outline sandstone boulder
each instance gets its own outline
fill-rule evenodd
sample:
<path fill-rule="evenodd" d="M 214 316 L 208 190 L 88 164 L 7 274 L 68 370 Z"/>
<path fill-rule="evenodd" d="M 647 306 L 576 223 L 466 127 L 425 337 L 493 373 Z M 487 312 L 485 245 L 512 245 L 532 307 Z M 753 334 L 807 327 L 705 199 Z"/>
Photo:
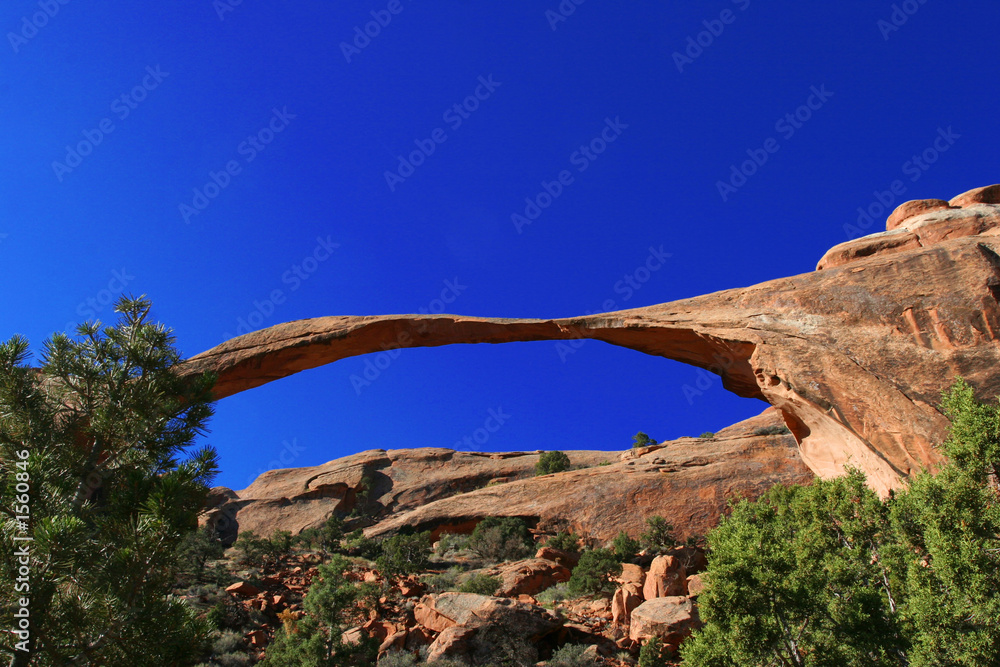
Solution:
<path fill-rule="evenodd" d="M 641 566 L 631 563 L 622 563 L 622 571 L 617 580 L 624 585 L 632 584 L 641 591 L 646 579 L 646 573 Z"/>
<path fill-rule="evenodd" d="M 475 634 L 475 629 L 458 626 L 454 626 L 440 633 L 428 649 L 427 659 L 429 663 L 448 657 L 461 657 L 467 655 L 469 651 L 469 641 Z"/>
<path fill-rule="evenodd" d="M 543 546 L 536 553 L 535 558 L 543 559 L 555 562 L 572 571 L 579 562 L 580 554 L 576 552 L 571 552 L 553 548 L 554 547 Z"/>
<path fill-rule="evenodd" d="M 421 601 L 421 605 L 435 613 L 434 620 L 447 619 L 452 625 L 443 629 L 430 650 L 442 655 L 464 651 L 481 661 L 494 656 L 498 648 L 508 649 L 512 647 L 526 655 L 537 657 L 536 646 L 541 641 L 559 630 L 562 625 L 562 621 L 551 612 L 539 606 L 519 602 L 509 599 L 463 593 L 444 593 L 425 596 Z"/>
<path fill-rule="evenodd" d="M 643 596 L 644 600 L 670 596 L 682 596 L 687 594 L 686 587 L 687 572 L 680 559 L 672 555 L 660 555 L 653 560 L 646 576 L 643 588 Z"/>
<path fill-rule="evenodd" d="M 249 583 L 244 581 L 240 581 L 229 586 L 225 589 L 228 592 L 241 597 L 248 598 L 256 596 L 260 591 L 258 588 Z"/>
<path fill-rule="evenodd" d="M 499 577 L 502 583 L 495 595 L 505 597 L 516 597 L 520 595 L 534 595 L 552 586 L 569 580 L 571 573 L 569 569 L 551 560 L 536 558 L 501 564 L 486 571 L 487 575 Z"/>
<path fill-rule="evenodd" d="M 994 184 L 994 185 L 979 187 L 965 192 L 953 198 L 948 204 L 954 207 L 963 207 L 972 206 L 978 204 L 1000 204 L 1000 184 Z"/>
<path fill-rule="evenodd" d="M 922 214 L 951 208 L 948 202 L 940 199 L 923 199 L 921 200 L 913 200 L 902 203 L 891 213 L 886 222 L 886 231 L 892 231 L 903 225 L 908 219 Z"/>
<path fill-rule="evenodd" d="M 643 601 L 641 588 L 632 583 L 628 583 L 617 589 L 612 598 L 611 612 L 612 614 L 612 620 L 616 625 L 625 626 L 629 626 L 632 611 L 642 603 Z"/>
<path fill-rule="evenodd" d="M 634 641 L 643 642 L 656 635 L 667 644 L 678 645 L 696 629 L 700 626 L 696 605 L 689 598 L 682 596 L 672 596 L 646 600 L 632 611 L 629 632 L 629 637 Z"/>

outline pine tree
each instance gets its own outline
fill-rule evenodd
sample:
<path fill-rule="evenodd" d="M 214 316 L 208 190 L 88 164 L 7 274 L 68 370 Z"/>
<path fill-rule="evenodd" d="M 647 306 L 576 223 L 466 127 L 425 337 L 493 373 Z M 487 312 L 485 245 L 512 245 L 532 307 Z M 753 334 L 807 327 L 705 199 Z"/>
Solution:
<path fill-rule="evenodd" d="M 865 486 L 864 476 L 856 471 L 842 478 L 816 481 L 809 487 L 774 487 L 758 501 L 735 503 L 731 514 L 708 537 L 710 548 L 706 590 L 699 597 L 700 613 L 706 625 L 681 647 L 685 664 L 694 667 L 839 666 L 897 665 L 911 667 L 965 666 L 994 667 L 1000 654 L 1000 475 L 1000 405 L 979 404 L 969 384 L 959 380 L 945 395 L 941 407 L 952 422 L 950 437 L 941 447 L 948 460 L 938 473 L 921 472 L 906 486 L 883 501 Z"/>
<path fill-rule="evenodd" d="M 29 640 L 15 647 L 23 637 L 4 633 L 0 639 L 0 653 L 12 658 L 12 665 L 172 665 L 188 663 L 199 651 L 204 627 L 182 602 L 168 595 L 177 569 L 177 546 L 196 526 L 196 517 L 218 464 L 214 450 L 206 447 L 181 460 L 186 450 L 204 431 L 211 414 L 210 376 L 186 381 L 173 372 L 180 360 L 171 331 L 149 321 L 150 303 L 143 298 L 126 298 L 116 304 L 119 322 L 103 329 L 98 321 L 80 325 L 74 338 L 59 333 L 44 343 L 41 368 L 29 367 L 29 342 L 19 335 L 0 345 L 0 509 L 3 533 L 0 545 L 0 621 L 4 628 L 16 627 L 12 615 L 26 597 L 30 614 Z M 28 589 L 14 589 L 26 560 Z M 30 556 L 16 553 L 27 543 Z"/>

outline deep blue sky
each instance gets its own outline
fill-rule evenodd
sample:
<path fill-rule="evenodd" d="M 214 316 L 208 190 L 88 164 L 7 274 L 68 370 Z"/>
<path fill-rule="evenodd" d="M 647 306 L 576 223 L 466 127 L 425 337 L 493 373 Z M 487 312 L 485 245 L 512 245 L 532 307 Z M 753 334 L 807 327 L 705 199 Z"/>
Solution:
<path fill-rule="evenodd" d="M 557 317 L 652 304 L 809 271 L 827 248 L 848 238 L 843 228 L 898 178 L 907 189 L 902 199 L 951 196 L 998 179 L 996 26 L 1000 7 L 995 1 L 900 3 L 896 31 L 886 28 L 894 12 L 891 2 L 614 2 L 587 0 L 562 22 L 551 18 L 559 2 L 278 2 L 194 0 L 182 3 L 8 0 L 0 12 L 0 81 L 2 169 L 0 176 L 0 339 L 21 332 L 34 343 L 92 314 L 110 320 L 109 296 L 123 289 L 151 296 L 157 317 L 175 329 L 182 351 L 190 356 L 218 344 L 278 289 L 283 302 L 252 317 L 257 327 L 313 316 L 409 313 L 434 309 L 447 280 L 460 286 L 446 312 L 482 316 Z M 715 378 L 702 395 L 686 399 L 683 388 L 699 381 L 697 369 L 592 341 L 562 359 L 553 343 L 404 350 L 359 394 L 350 379 L 365 370 L 365 357 L 346 360 L 221 401 L 209 440 L 222 454 L 221 483 L 238 489 L 284 454 L 285 464 L 310 465 L 369 448 L 450 446 L 483 426 L 492 408 L 509 416 L 482 449 L 625 449 L 638 429 L 662 439 L 714 430 L 762 410 L 764 403 L 730 396 Z M 573 179 L 532 224 L 517 228 L 510 218 L 565 169 Z M 441 127 L 445 139 L 412 175 L 390 187 L 384 174 Z M 724 200 L 717 187 L 750 150 L 768 161 Z M 375 13 L 385 21 L 387 6 L 400 11 L 366 44 L 345 56 L 343 48 Z M 645 264 L 651 247 L 672 256 L 636 291 L 619 282 Z M 950 128 L 953 143 L 925 170 L 905 164 Z M 226 186 L 196 215 L 183 216 L 212 173 Z M 594 160 L 574 153 L 604 132 L 610 118 L 614 140 Z M 676 58 L 707 27 L 719 33 L 678 70 Z M 309 263 L 320 239 L 336 246 L 324 262 Z M 466 118 L 444 112 L 479 91 Z M 775 123 L 809 101 L 798 127 Z M 243 142 L 263 131 L 261 148 Z"/>

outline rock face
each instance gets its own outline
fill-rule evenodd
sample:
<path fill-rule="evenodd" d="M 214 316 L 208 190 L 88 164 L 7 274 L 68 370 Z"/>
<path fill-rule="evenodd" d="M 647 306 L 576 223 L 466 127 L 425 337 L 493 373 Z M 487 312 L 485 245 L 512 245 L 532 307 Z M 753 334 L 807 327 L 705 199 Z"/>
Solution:
<path fill-rule="evenodd" d="M 801 460 L 791 434 L 754 435 L 755 431 L 774 429 L 781 423 L 778 411 L 769 408 L 761 415 L 718 432 L 713 439 L 685 438 L 652 449 L 643 455 L 613 452 L 568 452 L 572 464 L 590 467 L 539 477 L 532 476 L 537 454 L 497 455 L 461 453 L 450 450 L 397 450 L 365 452 L 316 467 L 270 471 L 241 492 L 217 489 L 212 497 L 230 499 L 203 514 L 203 521 L 216 526 L 221 534 L 235 536 L 235 527 L 268 536 L 279 528 L 294 532 L 321 525 L 335 509 L 348 509 L 363 476 L 371 478 L 370 508 L 379 520 L 365 531 L 370 536 L 385 536 L 406 527 L 431 531 L 434 540 L 443 532 L 469 533 L 486 516 L 516 516 L 549 533 L 564 528 L 599 541 L 611 540 L 621 529 L 635 536 L 644 530 L 646 517 L 662 513 L 675 526 L 678 539 L 703 534 L 715 525 L 729 498 L 736 493 L 755 498 L 775 483 L 806 483 L 814 477 Z M 491 475 L 515 479 L 502 484 L 486 485 Z M 575 565 L 570 554 L 564 554 L 567 568 Z"/>
<path fill-rule="evenodd" d="M 967 378 L 983 400 L 1000 394 L 997 335 L 1000 330 L 1000 185 L 967 192 L 948 202 L 949 208 L 913 205 L 894 220 L 895 229 L 842 244 L 828 252 L 815 272 L 654 306 L 568 319 L 495 319 L 449 316 L 327 317 L 286 323 L 230 340 L 185 362 L 184 373 L 217 372 L 216 396 L 220 398 L 308 369 L 349 357 L 394 348 L 455 344 L 591 338 L 706 368 L 722 376 L 724 387 L 742 396 L 760 398 L 777 407 L 798 442 L 804 462 L 821 477 L 840 475 L 848 462 L 864 471 L 873 487 L 884 493 L 921 468 L 938 466 L 941 458 L 933 446 L 945 436 L 947 422 L 937 408 L 940 393 L 959 374 Z"/>

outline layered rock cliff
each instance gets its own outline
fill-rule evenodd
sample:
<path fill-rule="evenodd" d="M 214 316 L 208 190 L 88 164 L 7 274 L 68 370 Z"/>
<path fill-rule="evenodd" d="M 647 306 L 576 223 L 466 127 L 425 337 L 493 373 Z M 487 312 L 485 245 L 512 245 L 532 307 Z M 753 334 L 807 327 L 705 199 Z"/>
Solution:
<path fill-rule="evenodd" d="M 771 407 L 761 415 L 722 430 L 712 438 L 686 438 L 626 452 L 602 451 L 568 451 L 572 470 L 536 477 L 533 472 L 540 452 L 492 454 L 436 449 L 371 450 L 314 467 L 270 471 L 260 476 L 249 488 L 235 492 L 221 488 L 214 490 L 215 506 L 202 518 L 230 541 L 240 529 L 267 535 L 280 528 L 294 533 L 321 525 L 331 513 L 358 509 L 375 523 L 365 531 L 370 537 L 391 534 L 405 527 L 431 531 L 434 539 L 443 532 L 467 533 L 486 516 L 517 516 L 535 528 L 551 533 L 564 528 L 599 541 L 611 540 L 621 529 L 638 536 L 647 517 L 662 514 L 676 526 L 678 539 L 703 534 L 716 524 L 729 499 L 735 496 L 757 497 L 775 483 L 806 483 L 814 477 L 799 457 L 793 436 L 781 433 L 779 413 Z"/>

